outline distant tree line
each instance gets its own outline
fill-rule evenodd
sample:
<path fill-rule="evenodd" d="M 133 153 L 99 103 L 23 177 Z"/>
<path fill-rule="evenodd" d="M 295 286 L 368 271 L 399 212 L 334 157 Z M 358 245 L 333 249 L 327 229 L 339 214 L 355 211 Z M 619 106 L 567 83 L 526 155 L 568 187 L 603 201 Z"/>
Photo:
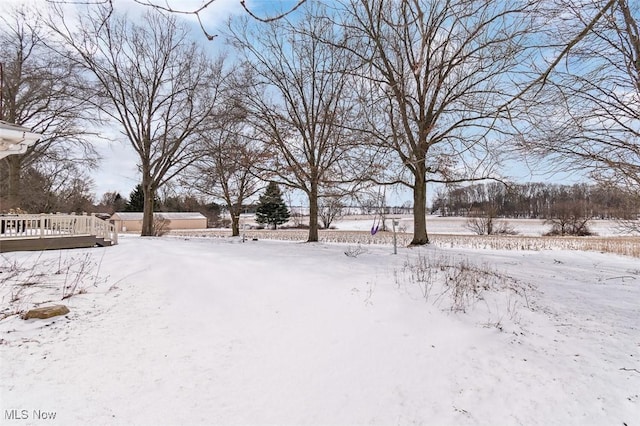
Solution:
<path fill-rule="evenodd" d="M 611 186 L 582 184 L 567 185 L 543 183 L 511 184 L 507 185 L 497 182 L 492 182 L 456 187 L 449 187 L 439 191 L 432 205 L 431 212 L 446 216 L 483 216 L 488 214 L 493 217 L 514 218 L 528 218 L 551 219 L 562 215 L 568 210 L 580 210 L 583 217 L 598 219 L 636 219 L 640 213 L 640 201 L 627 192 Z"/>

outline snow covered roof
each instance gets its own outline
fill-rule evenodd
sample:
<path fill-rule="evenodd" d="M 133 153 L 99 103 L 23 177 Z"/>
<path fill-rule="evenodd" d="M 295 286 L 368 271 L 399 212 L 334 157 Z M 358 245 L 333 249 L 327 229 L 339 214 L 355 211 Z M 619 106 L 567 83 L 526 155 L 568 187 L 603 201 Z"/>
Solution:
<path fill-rule="evenodd" d="M 170 220 L 191 220 L 206 219 L 205 216 L 198 212 L 154 212 L 154 217 L 156 218 Z M 115 212 L 111 217 L 111 219 L 130 221 L 143 219 L 143 212 Z"/>

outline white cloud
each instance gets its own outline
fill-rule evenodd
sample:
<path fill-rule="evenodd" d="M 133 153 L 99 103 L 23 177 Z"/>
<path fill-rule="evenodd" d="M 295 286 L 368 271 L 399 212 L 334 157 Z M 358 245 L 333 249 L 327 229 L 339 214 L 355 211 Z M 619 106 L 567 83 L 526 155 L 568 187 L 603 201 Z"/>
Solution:
<path fill-rule="evenodd" d="M 130 193 L 141 180 L 137 165 L 139 160 L 132 147 L 127 141 L 107 142 L 100 140 L 95 142 L 94 146 L 103 158 L 99 165 L 98 169 L 91 174 L 94 181 L 94 192 L 99 202 L 101 196 L 106 192 L 118 192 L 124 197 L 128 197 Z"/>
<path fill-rule="evenodd" d="M 243 9 L 239 0 L 216 0 L 199 14 L 203 25 L 208 32 L 212 33 L 232 15 L 243 13 Z M 56 0 L 52 1 L 42 0 L 2 0 L 0 3 L 0 12 L 6 12 L 18 6 L 28 6 L 41 11 L 55 3 L 62 5 L 65 11 L 71 12 L 74 9 L 81 9 L 87 6 L 81 2 L 75 2 L 71 0 Z M 132 0 L 113 0 L 113 4 L 115 12 L 125 14 L 129 17 L 134 19 L 152 8 L 138 3 Z M 185 11 L 194 11 L 202 6 L 202 0 L 141 0 L 151 4 L 166 7 L 167 5 L 174 10 Z M 176 14 L 177 17 L 193 24 L 197 26 L 197 19 L 195 15 L 181 14 Z M 86 3 L 94 2 L 98 4 L 100 0 L 86 0 Z"/>
<path fill-rule="evenodd" d="M 228 17 L 235 14 L 242 13 L 243 10 L 239 0 L 216 0 L 199 13 L 200 19 L 204 28 L 208 33 L 215 34 L 220 25 L 224 24 Z M 185 12 L 192 12 L 197 10 L 202 6 L 203 0 L 141 0 L 152 5 L 157 5 L 163 7 L 168 7 L 176 11 Z M 134 16 L 141 15 L 153 7 L 142 5 L 131 0 L 113 0 L 114 8 L 118 13 L 125 13 L 129 16 L 134 15 Z M 200 31 L 197 17 L 192 14 L 175 13 L 176 17 L 189 23 L 194 27 L 194 36 Z"/>

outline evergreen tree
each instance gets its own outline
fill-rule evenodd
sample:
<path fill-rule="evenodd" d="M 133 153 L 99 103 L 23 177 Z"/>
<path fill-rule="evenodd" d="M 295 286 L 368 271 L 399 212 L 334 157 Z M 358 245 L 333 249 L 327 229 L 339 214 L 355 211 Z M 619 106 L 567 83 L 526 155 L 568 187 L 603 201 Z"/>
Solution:
<path fill-rule="evenodd" d="M 279 225 L 288 221 L 290 215 L 286 205 L 282 198 L 281 192 L 278 186 L 275 182 L 270 182 L 266 189 L 264 194 L 259 197 L 258 206 L 256 210 L 256 219 L 258 223 L 272 225 L 274 230 Z"/>
<path fill-rule="evenodd" d="M 125 206 L 124 211 L 127 212 L 143 212 L 144 199 L 142 187 L 139 183 L 135 188 L 130 194 L 129 199 Z"/>
<path fill-rule="evenodd" d="M 124 212 L 143 212 L 144 204 L 144 195 L 142 185 L 138 184 L 134 190 L 130 193 L 129 200 L 125 205 Z M 160 203 L 159 199 L 156 197 L 154 200 L 154 211 L 159 211 Z"/>
<path fill-rule="evenodd" d="M 127 201 L 127 200 L 123 198 L 120 194 L 121 193 L 115 193 L 112 206 L 113 212 L 121 211 L 126 207 Z"/>

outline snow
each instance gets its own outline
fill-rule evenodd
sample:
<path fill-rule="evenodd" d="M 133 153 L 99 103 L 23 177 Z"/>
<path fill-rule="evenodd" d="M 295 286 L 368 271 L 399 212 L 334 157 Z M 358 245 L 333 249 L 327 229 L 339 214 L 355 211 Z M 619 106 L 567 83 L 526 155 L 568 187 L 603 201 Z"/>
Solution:
<path fill-rule="evenodd" d="M 390 246 L 366 246 L 359 255 L 353 245 L 241 240 L 237 238 L 143 238 L 124 234 L 116 247 L 77 250 L 4 253 L 0 258 L 0 319 L 0 349 L 0 423 L 5 424 L 459 424 L 515 425 L 584 424 L 640 425 L 640 262 L 634 258 L 594 252 L 477 250 L 428 247 L 400 250 L 395 256 Z M 44 302 L 67 304 L 72 312 L 65 317 L 25 321 L 10 313 Z M 472 277 L 474 292 L 461 309 L 453 309 L 453 281 Z M 46 421 L 33 418 L 40 412 L 55 413 L 55 419 Z M 465 275 L 451 265 L 464 265 L 473 275 Z M 428 271 L 430 278 L 420 280 L 418 272 Z M 61 302 L 62 294 L 77 293 Z"/>
<path fill-rule="evenodd" d="M 473 231 L 466 226 L 468 218 L 464 217 L 444 217 L 430 214 L 427 218 L 427 227 L 430 234 L 470 235 L 474 235 Z M 546 225 L 544 219 L 505 219 L 497 218 L 497 223 L 507 222 L 515 231 L 518 235 L 529 236 L 539 236 L 550 231 L 551 225 Z M 370 230 L 374 221 L 374 216 L 362 215 L 358 216 L 346 216 L 331 225 L 340 230 L 353 230 L 366 231 Z M 601 220 L 595 219 L 590 221 L 588 227 L 596 235 L 606 236 L 619 235 L 628 235 L 628 233 L 622 232 L 618 223 L 614 220 Z M 398 220 L 398 229 L 402 232 L 413 232 L 413 218 L 409 215 L 398 215 L 388 214 L 385 222 L 388 229 L 392 228 L 391 219 Z M 376 223 L 381 219 L 375 217 Z"/>

